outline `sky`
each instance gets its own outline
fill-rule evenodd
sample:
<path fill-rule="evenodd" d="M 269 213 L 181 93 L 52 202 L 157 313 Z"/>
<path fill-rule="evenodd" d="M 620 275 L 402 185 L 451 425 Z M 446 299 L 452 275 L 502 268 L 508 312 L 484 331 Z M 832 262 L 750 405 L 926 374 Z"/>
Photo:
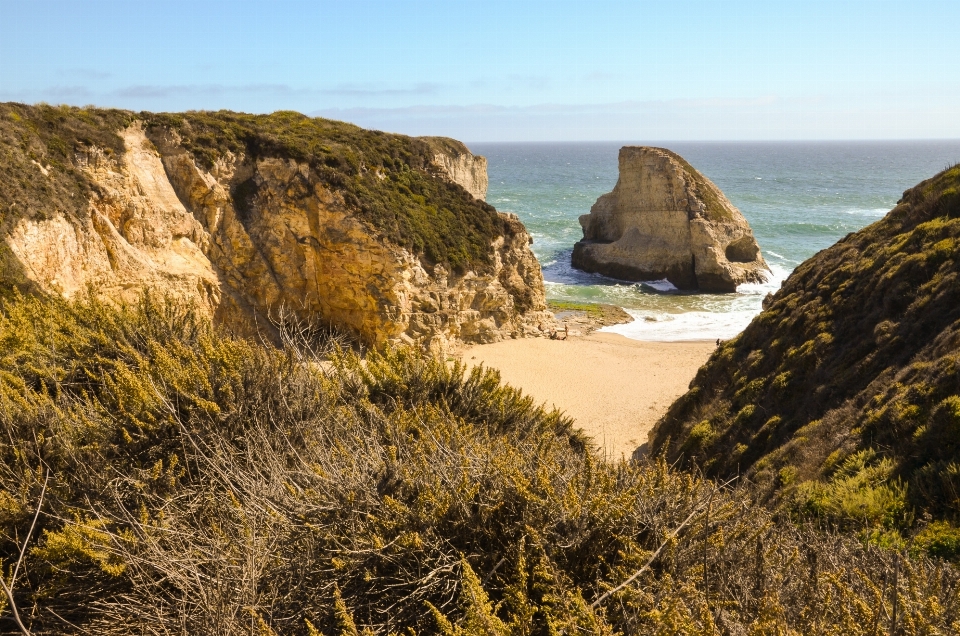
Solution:
<path fill-rule="evenodd" d="M 371 128 L 417 135 L 444 135 L 470 141 L 897 139 L 960 138 L 960 67 L 956 31 L 960 22 L 960 1 L 806 0 L 459 1 L 325 0 L 300 1 L 0 0 L 0 101 L 104 106 L 155 111 L 228 109 L 256 113 L 291 110 L 349 121 Z"/>

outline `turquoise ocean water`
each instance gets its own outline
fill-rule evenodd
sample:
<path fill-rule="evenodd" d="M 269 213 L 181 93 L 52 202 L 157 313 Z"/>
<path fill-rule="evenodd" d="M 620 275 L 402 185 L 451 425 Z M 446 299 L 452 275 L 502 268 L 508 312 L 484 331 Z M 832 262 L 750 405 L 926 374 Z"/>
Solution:
<path fill-rule="evenodd" d="M 487 200 L 499 210 L 517 213 L 534 237 L 533 249 L 542 265 L 548 298 L 611 303 L 624 308 L 636 318 L 635 322 L 607 329 L 642 340 L 684 340 L 728 338 L 738 334 L 760 310 L 762 301 L 800 262 L 886 214 L 896 203 L 904 190 L 960 161 L 960 141 L 832 142 L 657 143 L 680 154 L 713 181 L 745 215 L 774 274 L 766 285 L 742 285 L 735 294 L 671 294 L 574 270 L 569 265 L 572 246 L 582 235 L 577 216 L 588 213 L 597 197 L 613 189 L 618 175 L 617 158 L 622 142 L 470 144 L 472 152 L 487 156 L 490 181 Z"/>

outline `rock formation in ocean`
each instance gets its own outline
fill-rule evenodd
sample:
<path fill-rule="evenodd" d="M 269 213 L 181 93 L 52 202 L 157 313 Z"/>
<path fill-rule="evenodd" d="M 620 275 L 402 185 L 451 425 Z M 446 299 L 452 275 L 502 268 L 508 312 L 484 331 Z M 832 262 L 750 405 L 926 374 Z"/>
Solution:
<path fill-rule="evenodd" d="M 584 238 L 573 246 L 572 265 L 576 268 L 624 280 L 647 281 L 666 279 L 679 289 L 709 292 L 733 292 L 740 283 L 765 281 L 768 270 L 748 222 L 716 186 L 675 153 L 661 148 L 626 146 L 619 152 L 619 179 L 613 191 L 600 197 L 587 214 L 580 217 Z"/>
<path fill-rule="evenodd" d="M 420 139 L 427 143 L 434 152 L 433 162 L 450 180 L 460 185 L 478 200 L 485 200 L 489 182 L 487 170 L 487 161 L 485 157 L 472 154 L 466 146 L 460 141 L 443 137 L 421 137 Z"/>
<path fill-rule="evenodd" d="M 106 297 L 131 300 L 147 289 L 193 302 L 202 311 L 241 333 L 270 332 L 272 319 L 280 309 L 352 333 L 367 343 L 415 342 L 439 352 L 462 342 L 489 342 L 538 333 L 553 323 L 547 310 L 539 264 L 530 249 L 531 238 L 516 216 L 499 213 L 453 182 L 469 175 L 471 187 L 486 182 L 476 173 L 438 170 L 436 147 L 422 141 L 290 113 L 258 117 L 226 113 L 158 115 L 0 104 L 0 124 L 6 153 L 0 159 L 24 188 L 12 190 L 0 226 L 0 283 L 71 296 L 88 289 Z M 470 155 L 450 164 L 467 166 Z"/>

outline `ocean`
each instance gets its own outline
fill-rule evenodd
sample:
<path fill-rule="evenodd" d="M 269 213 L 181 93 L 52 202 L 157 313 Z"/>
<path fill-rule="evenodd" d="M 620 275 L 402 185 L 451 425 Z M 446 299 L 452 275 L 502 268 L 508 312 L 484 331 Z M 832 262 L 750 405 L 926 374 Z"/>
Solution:
<path fill-rule="evenodd" d="M 490 182 L 487 201 L 499 210 L 517 213 L 534 238 L 533 250 L 541 263 L 548 299 L 610 303 L 622 307 L 635 318 L 634 322 L 605 329 L 634 339 L 666 341 L 727 339 L 739 333 L 760 310 L 764 295 L 775 290 L 798 264 L 847 235 L 883 217 L 896 203 L 904 190 L 960 161 L 960 141 L 810 142 L 685 142 L 649 144 L 671 148 L 713 181 L 744 214 L 773 273 L 769 281 L 761 285 L 742 285 L 734 294 L 679 294 L 581 272 L 570 267 L 572 245 L 583 236 L 577 218 L 587 212 L 599 196 L 612 190 L 618 177 L 618 149 L 627 143 L 605 142 L 575 143 L 470 143 L 471 152 L 487 156 Z"/>

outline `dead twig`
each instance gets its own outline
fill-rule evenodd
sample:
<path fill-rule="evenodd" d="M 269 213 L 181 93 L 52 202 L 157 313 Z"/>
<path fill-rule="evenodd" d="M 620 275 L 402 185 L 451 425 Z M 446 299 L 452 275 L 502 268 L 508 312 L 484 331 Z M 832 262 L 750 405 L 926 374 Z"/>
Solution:
<path fill-rule="evenodd" d="M 34 518 L 21 548 L 19 556 L 14 568 L 9 584 L 0 575 L 0 583 L 9 603 L 12 615 L 20 630 L 27 636 L 31 636 L 31 633 L 21 620 L 16 604 L 13 593 L 16 581 L 25 553 L 38 519 L 42 506 L 50 476 L 50 472 L 48 470 L 40 495 Z"/>
<path fill-rule="evenodd" d="M 701 510 L 704 502 L 700 502 L 681 524 L 676 527 L 660 545 L 647 561 L 640 569 L 619 585 L 603 594 L 592 603 L 590 607 L 594 609 L 612 595 L 625 587 L 631 583 L 644 573 L 652 564 L 669 543 L 677 536 L 684 527 L 686 527 Z M 709 498 L 712 501 L 713 492 Z"/>

